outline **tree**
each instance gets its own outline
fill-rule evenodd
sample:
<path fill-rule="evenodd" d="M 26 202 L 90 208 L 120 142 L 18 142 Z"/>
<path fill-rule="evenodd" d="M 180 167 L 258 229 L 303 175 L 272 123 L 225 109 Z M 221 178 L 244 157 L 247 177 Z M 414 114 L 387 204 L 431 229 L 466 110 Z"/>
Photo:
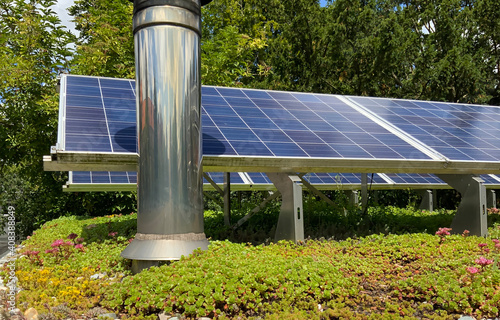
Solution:
<path fill-rule="evenodd" d="M 491 97 L 489 103 L 493 105 L 500 105 L 500 2 L 493 0 L 479 0 L 475 2 L 474 18 L 478 23 L 479 32 L 478 37 L 482 45 L 485 49 L 485 56 L 483 62 L 486 66 L 487 77 L 483 81 L 487 83 L 487 92 Z"/>
<path fill-rule="evenodd" d="M 218 0 L 202 8 L 201 67 L 201 75 L 202 83 L 206 85 L 214 85 L 229 86 L 254 84 L 270 74 L 270 68 L 262 58 L 268 45 L 268 35 L 273 22 L 265 19 L 258 1 L 252 1 Z"/>
<path fill-rule="evenodd" d="M 0 205 L 5 212 L 8 206 L 16 207 L 17 236 L 26 236 L 43 223 L 63 215 L 74 214 L 98 215 L 125 207 L 125 213 L 134 210 L 135 202 L 127 196 L 118 199 L 115 195 L 73 194 L 62 193 L 62 186 L 67 179 L 67 174 L 58 172 L 44 172 L 42 162 L 43 155 L 47 154 L 57 139 L 57 129 L 59 96 L 57 90 L 58 74 L 69 70 L 72 52 L 68 46 L 75 38 L 62 26 L 56 15 L 50 8 L 55 2 L 46 0 L 16 1 L 0 1 L 0 68 L 2 76 L 0 84 L 0 141 L 2 149 L 0 156 Z"/>
<path fill-rule="evenodd" d="M 2 149 L 0 161 L 0 176 L 2 183 L 2 207 L 6 210 L 7 204 L 16 206 L 17 218 L 21 222 L 18 227 L 22 234 L 27 234 L 40 223 L 52 217 L 52 209 L 58 197 L 43 196 L 52 194 L 56 184 L 61 194 L 61 175 L 43 172 L 42 156 L 47 153 L 56 138 L 58 98 L 56 92 L 57 77 L 59 72 L 67 69 L 67 58 L 71 53 L 67 46 L 72 39 L 71 34 L 62 27 L 57 17 L 50 8 L 56 1 L 41 0 L 21 1 L 0 1 L 0 68 L 2 76 L 0 87 L 0 141 Z"/>
<path fill-rule="evenodd" d="M 68 62 L 66 58 L 72 54 L 66 46 L 71 42 L 71 34 L 64 29 L 50 7 L 56 1 L 40 0 L 28 1 L 0 1 L 0 68 L 2 76 L 0 88 L 1 118 L 0 134 L 2 146 L 1 165 L 40 163 L 41 156 L 46 153 L 55 139 L 58 103 L 56 93 L 57 76 L 60 71 L 67 70 Z M 35 170 L 41 168 L 39 164 Z"/>
<path fill-rule="evenodd" d="M 132 17 L 133 7 L 131 2 L 126 0 L 77 0 L 69 10 L 70 14 L 75 18 L 76 30 L 80 31 L 76 43 L 76 52 L 72 61 L 71 72 L 75 74 L 127 78 L 135 78 L 134 43 L 132 31 Z"/>
<path fill-rule="evenodd" d="M 480 34 L 477 22 L 474 18 L 475 7 L 472 3 L 458 0 L 447 0 L 443 1 L 414 1 L 403 9 L 403 18 L 414 25 L 413 32 L 418 35 L 413 42 L 413 47 L 418 49 L 413 59 L 414 69 L 411 75 L 411 89 L 406 91 L 406 95 L 411 98 L 456 102 L 483 103 L 487 101 L 486 92 L 487 69 L 484 43 L 478 41 Z"/>

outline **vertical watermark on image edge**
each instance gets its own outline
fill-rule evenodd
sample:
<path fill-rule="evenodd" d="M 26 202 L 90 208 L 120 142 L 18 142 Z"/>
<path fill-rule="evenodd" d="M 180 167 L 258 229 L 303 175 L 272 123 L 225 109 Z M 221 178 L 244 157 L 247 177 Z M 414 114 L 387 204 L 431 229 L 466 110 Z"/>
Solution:
<path fill-rule="evenodd" d="M 7 303 L 10 314 L 14 314 L 16 307 L 17 280 L 16 273 L 16 257 L 15 259 L 16 251 L 16 226 L 15 211 L 15 207 L 9 205 L 8 209 L 8 213 L 4 214 L 5 217 L 7 217 L 7 229 L 6 227 L 7 235 L 8 246 L 7 261 L 7 273 L 9 276 L 9 280 L 7 284 L 7 287 L 9 290 L 7 294 Z"/>

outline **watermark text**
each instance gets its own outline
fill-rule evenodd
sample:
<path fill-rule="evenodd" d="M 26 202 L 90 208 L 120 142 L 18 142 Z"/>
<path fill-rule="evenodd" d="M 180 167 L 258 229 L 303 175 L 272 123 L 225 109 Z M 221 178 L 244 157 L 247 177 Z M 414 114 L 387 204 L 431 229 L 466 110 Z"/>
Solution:
<path fill-rule="evenodd" d="M 11 315 L 15 313 L 16 307 L 17 279 L 15 271 L 16 271 L 15 255 L 16 251 L 16 226 L 15 211 L 15 207 L 9 205 L 8 209 L 8 213 L 3 215 L 7 217 L 7 226 L 6 230 L 7 232 L 8 250 L 7 261 L 8 259 L 7 268 L 7 273 L 9 276 L 9 281 L 7 284 L 7 288 L 9 288 L 9 292 L 7 294 L 7 303 L 9 311 Z"/>

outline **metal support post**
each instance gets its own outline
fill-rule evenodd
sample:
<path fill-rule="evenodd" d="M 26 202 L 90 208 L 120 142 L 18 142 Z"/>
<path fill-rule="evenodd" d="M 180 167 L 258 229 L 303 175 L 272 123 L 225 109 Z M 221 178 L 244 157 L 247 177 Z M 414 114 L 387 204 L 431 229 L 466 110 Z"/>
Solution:
<path fill-rule="evenodd" d="M 373 204 L 378 205 L 379 201 L 379 191 L 377 190 L 373 190 L 372 192 L 373 198 L 372 203 L 375 203 Z"/>
<path fill-rule="evenodd" d="M 422 200 L 420 204 L 419 209 L 422 210 L 433 211 L 433 192 L 430 190 L 420 190 L 419 194 L 420 193 L 422 197 Z"/>
<path fill-rule="evenodd" d="M 496 194 L 495 190 L 487 190 L 487 207 L 490 208 L 497 208 L 496 203 Z"/>
<path fill-rule="evenodd" d="M 469 230 L 471 235 L 482 236 L 487 236 L 487 225 L 486 190 L 482 180 L 479 176 L 467 174 L 461 175 L 441 174 L 437 176 L 455 189 L 461 194 L 462 198 L 456 214 L 451 224 L 452 232 L 456 234 L 460 234 L 465 230 Z"/>
<path fill-rule="evenodd" d="M 359 205 L 359 194 L 358 190 L 349 190 L 345 191 L 349 199 L 349 204 L 353 206 L 354 207 L 358 207 Z"/>
<path fill-rule="evenodd" d="M 224 223 L 227 227 L 231 225 L 230 219 L 231 220 L 231 210 L 230 189 L 230 173 L 225 171 L 224 176 L 224 187 L 223 191 L 224 211 Z"/>
<path fill-rule="evenodd" d="M 438 206 L 437 193 L 437 189 L 433 189 L 435 190 L 432 190 L 432 198 L 433 206 L 433 210 L 436 210 Z"/>
<path fill-rule="evenodd" d="M 368 187 L 367 189 L 368 180 L 367 173 L 362 173 L 361 176 L 361 196 L 362 206 L 362 210 L 366 210 L 366 209 L 368 202 Z"/>
<path fill-rule="evenodd" d="M 302 187 L 300 183 L 301 181 L 298 176 L 284 173 L 266 173 L 269 178 L 282 195 L 282 201 L 275 238 L 275 241 L 284 240 L 291 240 L 296 242 L 304 239 L 303 214 L 302 197 Z"/>

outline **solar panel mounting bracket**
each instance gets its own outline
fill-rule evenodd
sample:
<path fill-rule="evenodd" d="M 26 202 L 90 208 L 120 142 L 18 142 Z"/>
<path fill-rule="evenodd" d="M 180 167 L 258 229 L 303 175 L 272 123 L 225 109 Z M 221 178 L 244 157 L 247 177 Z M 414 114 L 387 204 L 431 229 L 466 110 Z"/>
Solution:
<path fill-rule="evenodd" d="M 278 173 L 266 173 L 267 176 L 280 192 L 282 196 L 282 202 L 275 237 L 275 241 L 284 240 L 290 240 L 296 242 L 304 240 L 303 212 L 301 179 L 296 174 Z"/>
<path fill-rule="evenodd" d="M 463 196 L 451 225 L 452 231 L 454 233 L 459 234 L 467 230 L 469 231 L 471 235 L 482 236 L 487 236 L 487 221 L 486 198 L 486 189 L 484 185 L 484 180 L 478 176 L 470 174 L 452 175 L 442 174 L 437 176 L 459 192 Z"/>

